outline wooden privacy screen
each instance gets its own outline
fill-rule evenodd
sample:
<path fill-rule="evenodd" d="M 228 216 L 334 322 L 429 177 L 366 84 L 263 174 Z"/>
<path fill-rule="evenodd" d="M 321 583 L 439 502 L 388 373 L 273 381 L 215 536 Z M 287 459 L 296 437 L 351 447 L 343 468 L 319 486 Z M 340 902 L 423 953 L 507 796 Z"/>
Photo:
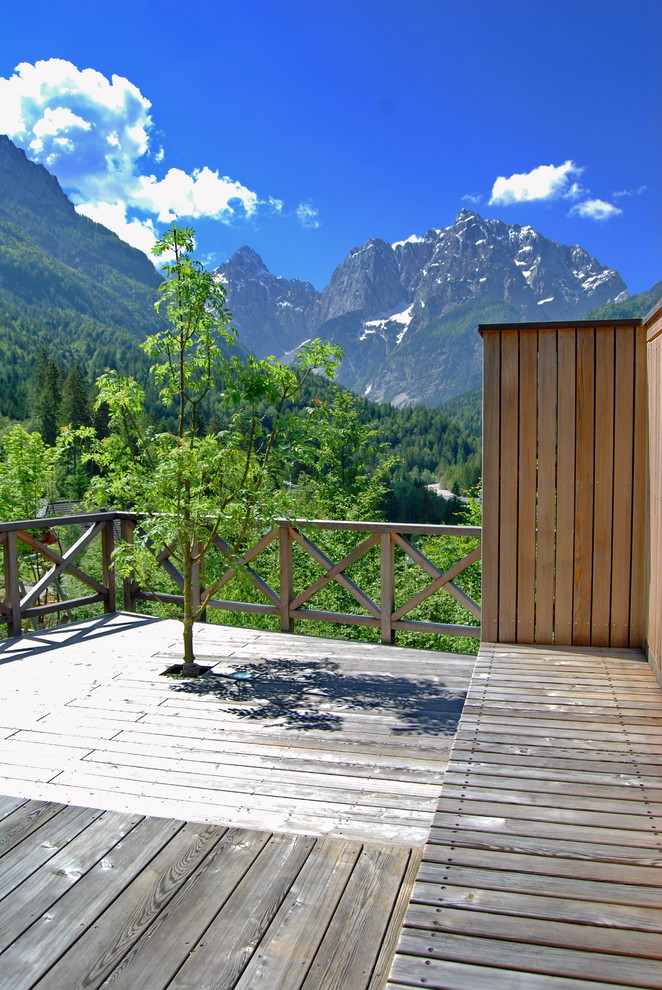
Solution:
<path fill-rule="evenodd" d="M 662 381 L 662 307 L 658 306 L 645 321 L 647 336 L 648 358 L 649 430 L 649 498 L 648 503 L 649 517 L 646 570 L 648 602 L 645 643 L 649 659 L 662 683 Z"/>
<path fill-rule="evenodd" d="M 641 320 L 604 323 L 518 324 L 479 327 L 484 342 L 483 493 L 483 640 L 496 642 L 607 646 L 642 646 L 643 637 L 643 596 L 646 448 L 646 342 Z"/>

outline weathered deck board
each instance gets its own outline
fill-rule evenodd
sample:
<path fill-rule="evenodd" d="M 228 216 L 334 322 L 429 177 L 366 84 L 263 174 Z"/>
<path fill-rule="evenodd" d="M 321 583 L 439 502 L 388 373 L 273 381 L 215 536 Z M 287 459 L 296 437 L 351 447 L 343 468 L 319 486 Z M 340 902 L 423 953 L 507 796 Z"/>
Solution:
<path fill-rule="evenodd" d="M 378 846 L 326 837 L 288 835 L 54 805 L 36 823 L 34 802 L 24 801 L 0 822 L 0 838 L 15 837 L 22 816 L 21 840 L 0 858 L 0 874 L 8 866 L 14 880 L 0 891 L 0 987 L 4 990 L 56 990 L 105 987 L 156 990 L 216 990 L 262 986 L 287 990 L 365 990 L 384 983 L 385 974 L 378 969 L 383 944 L 393 944 L 404 912 L 403 885 L 413 878 L 421 853 L 402 846 Z"/>
<path fill-rule="evenodd" d="M 390 977 L 389 989 L 423 987 L 457 990 L 602 990 L 612 986 L 662 989 L 662 695 L 651 671 L 636 651 L 483 645 L 452 752 L 437 812 L 424 853 Z"/>
<path fill-rule="evenodd" d="M 331 836 L 359 841 L 423 846 L 436 808 L 443 772 L 474 663 L 471 657 L 213 625 L 195 627 L 197 660 L 213 668 L 203 679 L 181 682 L 160 675 L 179 658 L 180 624 L 119 614 L 0 643 L 0 794 L 246 828 Z M 243 681 L 232 678 L 236 672 L 252 675 Z"/>

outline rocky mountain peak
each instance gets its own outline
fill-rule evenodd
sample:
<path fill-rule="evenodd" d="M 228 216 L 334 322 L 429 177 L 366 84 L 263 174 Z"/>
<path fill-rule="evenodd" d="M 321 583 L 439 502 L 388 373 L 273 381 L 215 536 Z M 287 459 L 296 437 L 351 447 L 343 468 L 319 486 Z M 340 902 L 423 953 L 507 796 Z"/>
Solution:
<path fill-rule="evenodd" d="M 484 218 L 472 209 L 461 208 L 451 226 L 431 229 L 392 244 L 375 237 L 350 250 L 320 295 L 309 284 L 275 277 L 266 271 L 258 254 L 244 247 L 225 265 L 223 277 L 228 281 L 228 303 L 243 342 L 258 354 L 289 352 L 304 340 L 317 335 L 341 344 L 346 353 L 338 375 L 343 383 L 373 398 L 401 405 L 424 401 L 430 404 L 480 384 L 480 342 L 475 330 L 477 323 L 495 321 L 562 320 L 579 318 L 590 309 L 621 297 L 628 292 L 618 273 L 600 263 L 579 246 L 564 246 L 546 238 L 531 227 Z"/>
<path fill-rule="evenodd" d="M 400 274 L 392 245 L 378 238 L 373 238 L 350 251 L 346 259 L 335 269 L 330 282 L 321 295 L 315 314 L 315 319 L 319 324 L 354 311 L 367 317 L 378 313 L 385 312 L 405 299 L 406 293 L 401 283 Z"/>

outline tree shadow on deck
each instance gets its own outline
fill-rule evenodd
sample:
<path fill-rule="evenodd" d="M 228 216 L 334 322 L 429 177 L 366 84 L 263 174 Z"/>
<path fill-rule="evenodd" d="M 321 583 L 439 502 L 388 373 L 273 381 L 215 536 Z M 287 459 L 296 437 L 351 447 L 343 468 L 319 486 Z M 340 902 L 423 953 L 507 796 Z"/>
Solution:
<path fill-rule="evenodd" d="M 338 663 L 325 659 L 310 661 L 282 658 L 263 660 L 234 665 L 228 674 L 213 670 L 199 678 L 175 685 L 177 691 L 189 695 L 217 698 L 227 712 L 243 719 L 276 722 L 288 729 L 338 731 L 343 727 L 343 713 L 380 713 L 396 718 L 398 722 L 391 730 L 394 734 L 454 736 L 466 694 L 445 688 L 443 683 L 420 677 L 416 679 L 387 675 L 356 675 L 344 673 Z"/>

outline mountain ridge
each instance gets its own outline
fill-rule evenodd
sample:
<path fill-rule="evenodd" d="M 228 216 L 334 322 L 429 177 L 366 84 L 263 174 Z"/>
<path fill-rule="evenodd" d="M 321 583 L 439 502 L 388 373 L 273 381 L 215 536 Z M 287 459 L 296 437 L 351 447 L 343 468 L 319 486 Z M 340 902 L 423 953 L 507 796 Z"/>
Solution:
<path fill-rule="evenodd" d="M 578 319 L 589 309 L 627 298 L 627 287 L 615 269 L 602 265 L 579 245 L 560 245 L 528 226 L 484 219 L 473 210 L 461 209 L 453 224 L 390 244 L 375 237 L 354 248 L 335 269 L 327 286 L 319 293 L 308 283 L 273 277 L 256 251 L 243 247 L 215 271 L 228 291 L 228 304 L 241 340 L 258 354 L 274 353 L 285 361 L 303 341 L 316 335 L 342 345 L 345 352 L 338 380 L 369 398 L 399 405 L 438 404 L 479 384 L 481 371 L 480 341 L 475 331 L 479 323 Z M 234 276 L 240 266 L 241 279 Z"/>

